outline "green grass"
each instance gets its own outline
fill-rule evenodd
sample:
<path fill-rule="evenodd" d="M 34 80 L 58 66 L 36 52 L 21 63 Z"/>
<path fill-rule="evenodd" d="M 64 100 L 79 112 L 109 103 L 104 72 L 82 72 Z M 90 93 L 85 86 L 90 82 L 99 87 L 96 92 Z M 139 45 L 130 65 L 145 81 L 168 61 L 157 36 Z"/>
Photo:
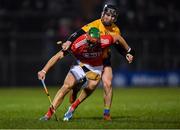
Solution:
<path fill-rule="evenodd" d="M 51 121 L 44 122 L 37 120 L 46 112 L 49 105 L 48 99 L 44 92 L 42 87 L 33 87 L 31 88 L 13 88 L 9 89 L 3 88 L 0 89 L 0 129 L 10 129 L 14 128 L 19 129 L 39 129 L 37 128 L 46 129 L 58 129 L 65 128 L 63 129 L 88 128 L 104 129 L 106 128 L 110 129 L 127 128 L 154 128 L 158 129 L 171 128 L 175 129 L 180 128 L 180 88 L 140 88 L 118 89 L 114 89 L 114 95 L 111 113 L 113 120 L 108 122 L 102 119 L 103 109 L 103 89 L 98 89 L 84 102 L 78 107 L 76 111 L 72 120 L 68 122 L 63 122 L 62 120 L 63 116 L 69 105 L 68 100 L 69 95 L 67 95 L 63 104 L 57 111 L 57 115 L 61 120 L 58 122 L 56 122 L 53 117 Z M 52 88 L 48 87 L 52 98 L 58 89 L 59 88 Z"/>

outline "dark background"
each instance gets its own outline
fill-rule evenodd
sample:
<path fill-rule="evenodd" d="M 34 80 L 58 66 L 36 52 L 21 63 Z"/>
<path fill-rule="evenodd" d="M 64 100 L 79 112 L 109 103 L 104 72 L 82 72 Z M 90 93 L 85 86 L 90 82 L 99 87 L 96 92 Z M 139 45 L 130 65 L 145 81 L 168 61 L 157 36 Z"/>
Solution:
<path fill-rule="evenodd" d="M 37 73 L 45 64 L 49 58 L 58 51 L 58 45 L 55 44 L 59 40 L 65 41 L 69 35 L 84 25 L 98 18 L 100 18 L 102 9 L 105 3 L 110 1 L 98 0 L 21 0 L 0 0 L 0 86 L 24 86 L 39 85 L 40 83 L 37 79 Z M 120 10 L 120 12 L 117 23 L 121 29 L 122 35 L 126 40 L 130 46 L 136 50 L 136 59 L 134 63 L 130 65 L 126 62 L 124 58 L 115 51 L 113 51 L 112 61 L 113 65 L 113 70 L 115 71 L 119 69 L 131 71 L 155 71 L 159 72 L 164 71 L 179 71 L 180 67 L 180 57 L 179 53 L 180 45 L 180 9 L 177 0 L 112 0 L 109 2 L 117 4 Z M 69 68 L 73 61 L 72 57 L 66 57 L 55 66 L 48 74 L 46 81 L 49 84 L 54 85 L 58 85 L 62 83 L 66 74 L 67 74 Z"/>

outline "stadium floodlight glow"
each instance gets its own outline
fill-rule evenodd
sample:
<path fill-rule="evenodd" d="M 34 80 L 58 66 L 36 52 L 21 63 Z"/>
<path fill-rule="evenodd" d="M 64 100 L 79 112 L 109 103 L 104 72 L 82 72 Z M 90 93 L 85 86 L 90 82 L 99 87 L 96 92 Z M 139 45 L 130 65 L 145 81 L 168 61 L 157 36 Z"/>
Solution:
<path fill-rule="evenodd" d="M 55 120 L 58 121 L 58 120 L 54 106 L 53 106 L 51 98 L 47 88 L 44 80 L 41 80 L 41 84 L 42 83 L 46 94 L 49 100 L 49 101 L 54 113 Z"/>

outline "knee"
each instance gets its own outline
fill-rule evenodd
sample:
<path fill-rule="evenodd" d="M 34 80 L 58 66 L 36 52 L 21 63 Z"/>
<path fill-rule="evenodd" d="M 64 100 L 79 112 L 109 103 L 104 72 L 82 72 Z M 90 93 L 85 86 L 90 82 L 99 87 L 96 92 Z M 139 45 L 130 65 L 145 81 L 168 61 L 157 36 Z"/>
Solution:
<path fill-rule="evenodd" d="M 90 86 L 89 86 L 85 88 L 84 89 L 87 95 L 89 95 L 96 89 L 94 87 Z"/>
<path fill-rule="evenodd" d="M 91 91 L 95 90 L 95 86 L 89 86 L 86 88 L 90 91 Z"/>
<path fill-rule="evenodd" d="M 72 85 L 66 83 L 63 85 L 63 89 L 64 88 L 67 90 L 72 88 Z"/>
<path fill-rule="evenodd" d="M 65 93 L 70 91 L 73 87 L 73 85 L 69 83 L 64 83 L 62 87 L 62 89 L 64 92 Z"/>

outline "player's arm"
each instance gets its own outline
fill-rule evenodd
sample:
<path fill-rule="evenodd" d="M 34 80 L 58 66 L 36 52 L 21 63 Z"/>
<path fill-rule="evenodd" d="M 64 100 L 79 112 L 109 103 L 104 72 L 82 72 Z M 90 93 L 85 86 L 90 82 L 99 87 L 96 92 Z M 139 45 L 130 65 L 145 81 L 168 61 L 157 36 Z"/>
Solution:
<path fill-rule="evenodd" d="M 129 48 L 130 48 L 126 41 L 125 40 L 121 35 L 114 35 L 113 38 L 114 43 L 118 44 L 116 45 L 121 45 L 127 52 Z"/>
<path fill-rule="evenodd" d="M 62 44 L 62 46 L 63 50 L 67 50 L 76 39 L 80 36 L 86 33 L 83 29 L 81 29 L 75 32 L 71 35 L 70 36 L 67 40 L 67 41 Z"/>
<path fill-rule="evenodd" d="M 83 29 L 81 29 L 75 32 L 69 37 L 67 41 L 70 41 L 71 43 L 75 41 L 78 37 L 86 33 Z"/>
<path fill-rule="evenodd" d="M 115 44 L 114 45 L 118 51 L 118 52 L 122 51 L 121 54 L 123 51 L 123 56 L 126 56 L 127 53 L 129 53 L 133 55 L 134 56 L 135 55 L 135 51 L 128 45 L 124 38 L 120 35 L 113 35 L 113 40 Z"/>
<path fill-rule="evenodd" d="M 98 22 L 99 24 L 98 20 L 94 20 L 96 21 L 92 21 L 91 23 L 85 25 L 79 30 L 73 33 L 68 39 L 65 43 L 64 42 L 62 46 L 63 50 L 67 50 L 76 39 L 80 36 L 86 33 L 87 31 L 88 33 L 88 30 L 92 27 L 97 27 L 98 29 Z"/>
<path fill-rule="evenodd" d="M 126 56 L 126 60 L 127 59 L 129 63 L 131 63 L 135 54 L 135 52 L 127 43 L 124 38 L 120 35 L 114 35 L 113 38 L 113 40 L 115 44 L 114 45 L 120 54 L 121 53 L 125 58 Z"/>
<path fill-rule="evenodd" d="M 64 56 L 64 52 L 62 51 L 60 51 L 54 55 L 46 64 L 43 68 L 43 69 L 38 72 L 38 79 L 42 80 L 45 79 L 45 76 L 47 72 L 48 72 L 50 68 L 54 66 L 57 62 L 59 60 L 63 58 Z"/>

